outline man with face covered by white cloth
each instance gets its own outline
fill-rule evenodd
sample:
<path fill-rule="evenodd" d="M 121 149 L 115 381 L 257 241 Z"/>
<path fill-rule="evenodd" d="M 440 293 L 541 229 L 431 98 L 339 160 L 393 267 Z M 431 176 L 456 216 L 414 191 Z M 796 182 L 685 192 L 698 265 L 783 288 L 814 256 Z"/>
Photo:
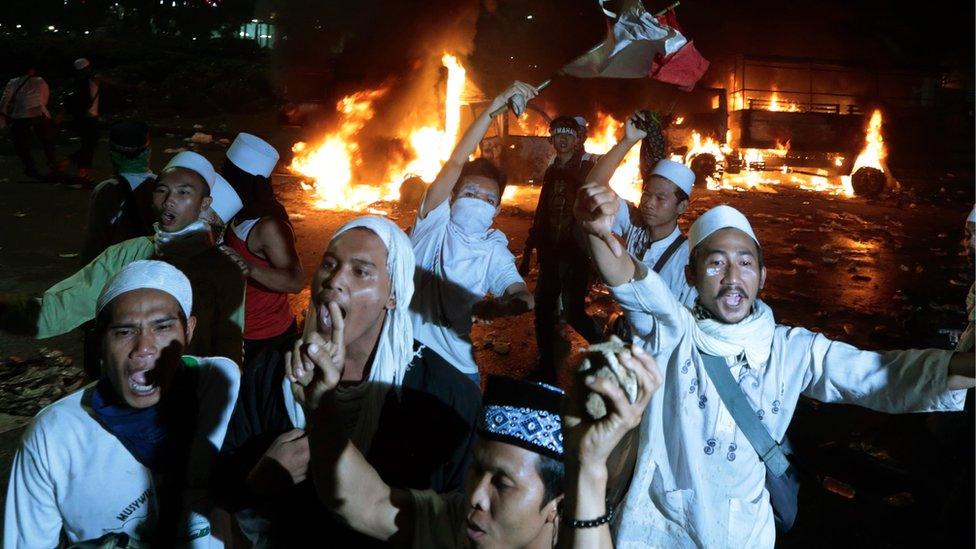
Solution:
<path fill-rule="evenodd" d="M 598 269 L 633 326 L 642 346 L 655 355 L 664 375 L 663 387 L 653 397 L 641 424 L 636 468 L 615 524 L 616 547 L 774 547 L 775 540 L 774 516 L 766 487 L 766 468 L 727 409 L 705 369 L 705 353 L 723 359 L 761 423 L 775 441 L 782 440 L 801 394 L 820 401 L 853 404 L 888 413 L 962 410 L 966 389 L 975 386 L 973 355 L 933 349 L 880 352 L 863 351 L 808 330 L 775 324 L 771 308 L 757 298 L 766 276 L 761 247 L 746 217 L 732 207 L 719 205 L 702 215 L 690 229 L 688 279 L 700 295 L 693 311 L 678 302 L 660 276 L 629 255 L 610 231 L 619 198 L 606 185 L 586 184 L 577 198 L 576 213 L 586 232 Z"/>
<path fill-rule="evenodd" d="M 410 236 L 417 262 L 416 293 L 411 306 L 415 339 L 433 349 L 476 383 L 480 383 L 470 335 L 472 316 L 489 319 L 527 312 L 534 307 L 534 299 L 518 272 L 506 236 L 499 230 L 490 227 L 500 207 L 505 181 L 505 175 L 486 158 L 468 161 L 493 121 L 490 113 L 512 101 L 528 100 L 538 94 L 534 87 L 516 81 L 492 102 L 467 130 L 423 198 Z M 492 294 L 493 299 L 485 299 L 486 294 Z"/>

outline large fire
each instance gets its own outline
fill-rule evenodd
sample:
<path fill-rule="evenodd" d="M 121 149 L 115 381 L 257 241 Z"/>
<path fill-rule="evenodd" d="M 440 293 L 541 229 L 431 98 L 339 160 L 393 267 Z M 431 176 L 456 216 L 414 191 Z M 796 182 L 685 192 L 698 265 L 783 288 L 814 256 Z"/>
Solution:
<path fill-rule="evenodd" d="M 346 96 L 337 103 L 336 110 L 339 116 L 336 130 L 326 135 L 315 145 L 299 142 L 293 146 L 294 157 L 289 169 L 313 182 L 307 189 L 313 191 L 316 197 L 315 207 L 321 209 L 348 210 L 363 210 L 376 201 L 396 199 L 398 192 L 398 185 L 407 175 L 416 175 L 429 182 L 433 179 L 450 155 L 457 140 L 461 113 L 461 100 L 466 80 L 466 71 L 455 56 L 445 53 L 440 61 L 447 70 L 446 96 L 444 109 L 445 117 L 443 130 L 434 125 L 402 130 L 397 136 L 410 145 L 413 159 L 403 162 L 394 162 L 387 166 L 383 181 L 368 183 L 355 182 L 355 170 L 362 162 L 357 136 L 374 114 L 374 102 L 386 94 L 387 88 L 362 91 Z"/>
<path fill-rule="evenodd" d="M 635 146 L 629 151 L 611 178 L 610 183 L 611 187 L 619 196 L 633 203 L 639 202 L 641 194 L 641 181 L 639 167 L 639 147 Z M 591 127 L 586 144 L 587 151 L 597 154 L 606 154 L 623 136 L 624 123 L 611 116 L 600 113 Z"/>
<path fill-rule="evenodd" d="M 883 167 L 883 163 L 886 157 L 886 153 L 881 132 L 882 122 L 882 115 L 880 110 L 874 110 L 868 124 L 865 137 L 865 147 L 857 157 L 851 170 L 851 174 L 855 173 L 860 167 L 869 167 L 884 171 Z"/>

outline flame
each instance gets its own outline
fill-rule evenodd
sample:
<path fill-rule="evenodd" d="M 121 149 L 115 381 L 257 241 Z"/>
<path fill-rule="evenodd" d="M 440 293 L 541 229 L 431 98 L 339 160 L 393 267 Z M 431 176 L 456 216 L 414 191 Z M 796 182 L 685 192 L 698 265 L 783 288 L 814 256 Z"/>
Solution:
<path fill-rule="evenodd" d="M 780 104 L 778 93 L 774 91 L 770 97 L 768 110 L 776 112 L 782 111 L 789 112 L 799 112 L 800 109 L 796 102 L 789 101 L 785 101 L 783 105 Z"/>
<path fill-rule="evenodd" d="M 639 147 L 634 146 L 627 154 L 621 164 L 611 177 L 610 186 L 619 196 L 633 203 L 639 202 L 641 194 L 641 180 L 639 168 Z M 587 147 L 589 151 L 598 154 L 606 154 L 618 140 L 618 135 L 622 135 L 624 123 L 610 115 L 598 113 L 587 140 Z"/>
<path fill-rule="evenodd" d="M 362 209 L 389 194 L 389 189 L 370 185 L 353 185 L 353 170 L 361 162 L 358 143 L 353 139 L 373 116 L 373 102 L 387 93 L 385 88 L 361 91 L 344 97 L 335 105 L 340 117 L 338 130 L 325 136 L 321 142 L 313 147 L 304 142 L 298 142 L 292 148 L 294 156 L 289 169 L 314 180 L 315 207 L 322 209 Z"/>
<path fill-rule="evenodd" d="M 345 97 L 336 104 L 339 120 L 337 129 L 326 135 L 314 146 L 300 141 L 293 146 L 294 157 L 289 169 L 313 181 L 314 185 L 305 187 L 314 192 L 316 199 L 314 206 L 320 209 L 347 210 L 365 210 L 373 202 L 397 198 L 399 183 L 408 175 L 417 175 L 427 181 L 431 181 L 449 157 L 457 140 L 460 128 L 461 100 L 466 80 L 466 72 L 457 57 L 446 53 L 441 58 L 441 62 L 448 72 L 444 111 L 444 129 L 433 125 L 401 130 L 397 136 L 410 145 L 414 157 L 407 162 L 387 167 L 385 181 L 374 184 L 366 184 L 354 181 L 356 168 L 362 163 L 358 135 L 374 114 L 374 102 L 385 95 L 387 89 L 364 90 Z"/>
<path fill-rule="evenodd" d="M 857 157 L 851 171 L 852 176 L 860 167 L 869 167 L 884 171 L 883 164 L 886 157 L 886 153 L 881 132 L 882 124 L 882 115 L 880 111 L 876 109 L 873 112 L 866 129 L 865 144 L 864 148 Z"/>

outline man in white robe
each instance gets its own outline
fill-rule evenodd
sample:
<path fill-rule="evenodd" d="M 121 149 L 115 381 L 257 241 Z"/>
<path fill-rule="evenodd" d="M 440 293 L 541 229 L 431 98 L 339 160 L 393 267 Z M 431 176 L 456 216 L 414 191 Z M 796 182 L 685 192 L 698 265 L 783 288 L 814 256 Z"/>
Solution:
<path fill-rule="evenodd" d="M 770 308 L 757 297 L 766 277 L 761 248 L 746 217 L 733 208 L 721 205 L 703 214 L 690 229 L 688 278 L 700 294 L 694 310 L 682 306 L 659 276 L 627 253 L 610 231 L 619 199 L 608 186 L 594 183 L 581 188 L 575 212 L 585 231 L 599 271 L 626 314 L 644 348 L 654 354 L 665 378 L 662 388 L 653 397 L 641 425 L 636 468 L 614 527 L 616 547 L 774 547 L 775 540 L 774 516 L 765 484 L 766 468 L 726 408 L 704 368 L 703 353 L 723 358 L 769 435 L 776 441 L 782 440 L 801 394 L 821 401 L 854 404 L 889 413 L 962 410 L 966 389 L 976 385 L 973 355 L 933 349 L 880 352 L 863 351 L 802 328 L 776 325 Z"/>

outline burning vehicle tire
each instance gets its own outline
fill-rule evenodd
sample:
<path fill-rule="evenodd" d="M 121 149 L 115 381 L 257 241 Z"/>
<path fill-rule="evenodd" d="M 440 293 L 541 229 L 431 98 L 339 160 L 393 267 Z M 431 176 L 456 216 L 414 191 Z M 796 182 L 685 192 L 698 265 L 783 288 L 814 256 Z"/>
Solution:
<path fill-rule="evenodd" d="M 878 196 L 886 188 L 886 177 L 883 171 L 872 167 L 861 167 L 851 176 L 851 184 L 856 196 L 872 198 Z"/>

